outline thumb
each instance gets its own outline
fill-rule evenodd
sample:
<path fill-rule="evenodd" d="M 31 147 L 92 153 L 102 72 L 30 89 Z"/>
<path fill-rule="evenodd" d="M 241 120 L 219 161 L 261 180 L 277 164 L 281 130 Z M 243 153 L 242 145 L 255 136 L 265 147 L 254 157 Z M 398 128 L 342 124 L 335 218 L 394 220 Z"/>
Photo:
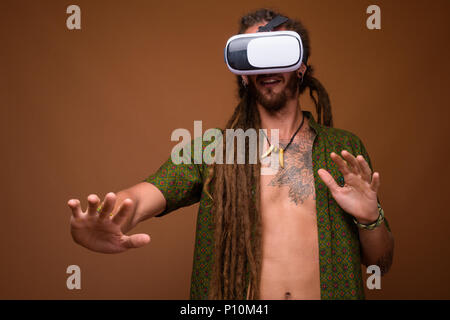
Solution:
<path fill-rule="evenodd" d="M 127 236 L 123 236 L 122 242 L 123 241 L 122 245 L 126 248 L 130 249 L 133 248 L 138 248 L 143 246 L 149 243 L 151 239 L 149 235 L 147 234 L 133 234 L 135 235 Z"/>

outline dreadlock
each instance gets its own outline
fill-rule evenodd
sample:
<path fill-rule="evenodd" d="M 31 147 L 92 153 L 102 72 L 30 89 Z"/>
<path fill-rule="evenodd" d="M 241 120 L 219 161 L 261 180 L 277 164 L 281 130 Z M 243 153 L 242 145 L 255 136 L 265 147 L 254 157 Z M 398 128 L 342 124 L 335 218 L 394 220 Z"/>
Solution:
<path fill-rule="evenodd" d="M 213 203 L 213 218 L 215 229 L 213 267 L 209 293 L 209 299 L 244 299 L 246 295 L 245 288 L 248 282 L 250 291 L 248 296 L 252 299 L 258 299 L 260 286 L 260 275 L 262 255 L 261 238 L 262 229 L 260 211 L 260 163 L 252 164 L 247 161 L 243 164 L 237 164 L 235 160 L 232 164 L 215 164 L 208 169 L 210 173 L 205 185 L 206 191 L 211 184 Z M 258 132 L 261 127 L 260 118 L 254 98 L 249 93 L 248 89 L 243 85 L 241 76 L 237 76 L 239 102 L 227 124 L 226 129 L 241 129 L 245 130 L 253 128 Z M 318 122 L 327 126 L 332 126 L 331 106 L 327 92 L 320 82 L 313 75 L 313 67 L 308 65 L 302 81 L 299 81 L 299 94 L 303 93 L 308 87 L 310 96 L 314 102 L 318 118 Z M 260 9 L 241 17 L 238 33 L 243 33 L 250 27 L 258 23 L 271 21 L 279 13 L 266 9 Z M 309 34 L 300 22 L 290 19 L 283 24 L 286 29 L 296 31 L 302 39 L 304 52 L 303 61 L 306 65 L 310 52 Z M 248 154 L 248 144 L 246 140 L 246 157 Z M 228 140 L 223 145 L 224 154 Z"/>

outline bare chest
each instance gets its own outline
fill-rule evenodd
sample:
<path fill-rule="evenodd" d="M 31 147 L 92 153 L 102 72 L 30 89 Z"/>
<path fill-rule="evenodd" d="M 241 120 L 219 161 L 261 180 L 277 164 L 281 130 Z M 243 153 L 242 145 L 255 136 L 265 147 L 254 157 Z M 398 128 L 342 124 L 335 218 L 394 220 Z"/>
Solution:
<path fill-rule="evenodd" d="M 271 174 L 261 175 L 261 203 L 262 225 L 262 250 L 263 256 L 262 265 L 261 294 L 263 298 L 274 299 L 282 299 L 288 291 L 293 299 L 304 298 L 316 299 L 319 295 L 319 273 L 315 189 L 312 161 L 312 148 L 314 137 L 312 131 L 307 131 L 294 140 L 284 154 L 284 167 L 277 170 Z M 283 148 L 283 140 L 280 144 Z"/>
<path fill-rule="evenodd" d="M 283 161 L 283 167 L 279 166 L 274 167 L 269 163 L 263 164 L 264 170 L 261 175 L 261 207 L 263 212 L 267 212 L 266 219 L 286 217 L 283 213 L 292 212 L 301 212 L 315 216 L 315 187 L 312 160 L 312 147 L 315 135 L 312 131 L 308 130 L 297 136 L 284 152 Z M 280 147 L 286 148 L 286 141 L 280 140 Z M 272 213 L 275 210 L 277 214 L 269 213 L 269 209 Z"/>

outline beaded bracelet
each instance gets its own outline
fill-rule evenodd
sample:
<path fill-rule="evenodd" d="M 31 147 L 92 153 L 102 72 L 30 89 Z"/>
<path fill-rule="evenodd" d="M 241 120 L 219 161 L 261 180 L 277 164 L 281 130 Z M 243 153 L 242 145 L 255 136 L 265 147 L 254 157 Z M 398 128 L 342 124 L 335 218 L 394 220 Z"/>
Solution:
<path fill-rule="evenodd" d="M 373 222 L 368 224 L 364 224 L 360 223 L 354 218 L 353 219 L 354 223 L 360 228 L 366 230 L 372 230 L 379 226 L 384 220 L 384 212 L 380 205 L 378 204 L 377 203 L 379 214 L 379 215 L 376 221 Z"/>

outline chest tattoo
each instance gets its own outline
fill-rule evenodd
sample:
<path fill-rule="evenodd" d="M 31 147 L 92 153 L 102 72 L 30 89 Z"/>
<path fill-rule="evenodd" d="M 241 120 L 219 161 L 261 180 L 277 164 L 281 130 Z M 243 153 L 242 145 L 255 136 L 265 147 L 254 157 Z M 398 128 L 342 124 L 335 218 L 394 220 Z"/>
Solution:
<path fill-rule="evenodd" d="M 279 168 L 273 179 L 269 182 L 269 186 L 279 187 L 283 187 L 287 186 L 289 188 L 288 195 L 290 200 L 297 205 L 302 204 L 305 200 L 310 198 L 315 199 L 315 191 L 313 171 L 312 160 L 312 147 L 315 135 L 315 133 L 309 128 L 297 136 L 285 152 L 284 162 L 285 162 L 284 168 Z M 285 147 L 287 142 L 280 140 L 280 146 Z"/>

